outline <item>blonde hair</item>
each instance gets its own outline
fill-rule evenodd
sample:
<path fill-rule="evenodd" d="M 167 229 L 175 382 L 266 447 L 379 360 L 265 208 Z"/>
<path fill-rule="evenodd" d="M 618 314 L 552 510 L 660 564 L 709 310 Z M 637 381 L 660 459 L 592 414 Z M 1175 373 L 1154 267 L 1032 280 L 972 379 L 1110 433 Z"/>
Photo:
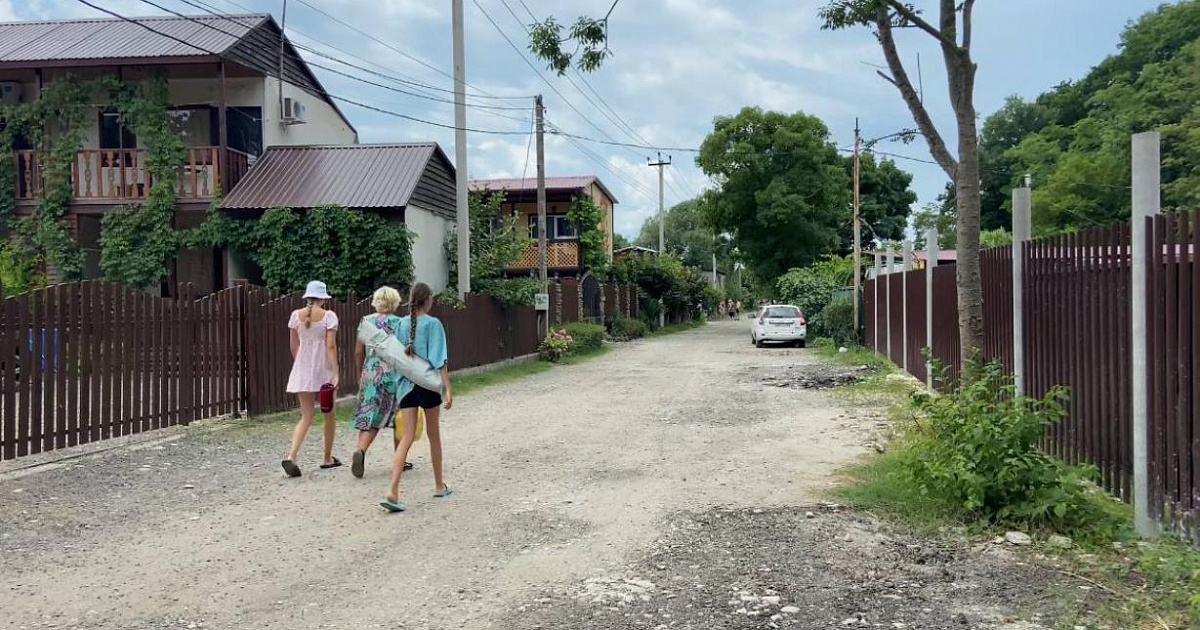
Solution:
<path fill-rule="evenodd" d="M 319 302 L 323 308 L 324 300 L 320 300 L 313 298 L 306 299 L 307 305 L 300 317 L 300 319 L 306 328 L 310 328 L 312 324 L 312 311 Z"/>
<path fill-rule="evenodd" d="M 410 328 L 409 343 L 406 353 L 409 356 L 415 356 L 415 345 L 417 330 L 417 319 L 420 311 L 431 306 L 433 298 L 433 293 L 429 285 L 421 282 L 416 282 L 411 289 L 409 298 L 410 320 Z"/>
<path fill-rule="evenodd" d="M 401 294 L 395 289 L 388 286 L 384 286 L 377 289 L 373 294 L 371 303 L 377 313 L 392 313 L 398 308 L 401 302 Z"/>

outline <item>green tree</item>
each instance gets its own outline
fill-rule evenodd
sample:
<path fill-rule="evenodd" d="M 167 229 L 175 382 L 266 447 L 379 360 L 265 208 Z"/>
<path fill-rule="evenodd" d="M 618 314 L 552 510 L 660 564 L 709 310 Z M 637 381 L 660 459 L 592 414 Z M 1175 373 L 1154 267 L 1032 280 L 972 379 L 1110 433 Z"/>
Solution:
<path fill-rule="evenodd" d="M 982 173 L 981 222 L 984 231 L 1011 226 L 1011 190 L 1014 185 L 1018 185 L 1023 175 L 1014 172 L 1015 160 L 1005 153 L 1021 143 L 1025 137 L 1046 127 L 1050 119 L 1049 111 L 1041 104 L 1028 102 L 1018 96 L 1009 96 L 1003 107 L 985 120 L 980 137 L 980 156 Z"/>
<path fill-rule="evenodd" d="M 490 295 L 503 303 L 514 304 L 532 304 L 535 294 L 541 290 L 540 281 L 530 278 L 506 278 L 505 271 L 534 242 L 520 223 L 518 214 L 507 215 L 501 210 L 505 195 L 499 191 L 472 191 L 469 197 L 471 274 L 471 286 L 474 291 Z M 450 287 L 446 290 L 447 295 L 457 295 L 457 236 L 453 232 L 446 237 L 445 247 L 450 264 Z"/>
<path fill-rule="evenodd" d="M 678 203 L 666 211 L 664 225 L 664 229 L 667 253 L 677 256 L 686 266 L 709 270 L 712 266 L 712 257 L 715 251 L 719 259 L 719 265 L 724 262 L 728 254 L 728 247 L 726 238 L 716 238 L 709 222 L 709 217 L 705 198 L 699 197 Z M 643 225 L 635 242 L 639 246 L 657 250 L 658 242 L 659 221 L 657 217 L 650 217 Z"/>
<path fill-rule="evenodd" d="M 939 195 L 936 202 L 927 204 L 919 211 L 913 214 L 913 227 L 916 239 L 914 245 L 918 249 L 925 249 L 926 245 L 925 240 L 926 232 L 931 228 L 937 229 L 939 238 L 938 247 L 943 250 L 952 250 L 956 248 L 957 236 L 956 228 L 957 214 L 954 199 L 954 188 L 952 184 L 947 184 L 945 191 Z"/>
<path fill-rule="evenodd" d="M 868 249 L 872 240 L 900 240 L 904 237 L 912 205 L 917 201 L 917 195 L 910 187 L 913 178 L 911 174 L 899 169 L 892 160 L 877 161 L 870 152 L 863 154 L 860 163 L 860 217 L 868 229 L 862 229 L 861 244 Z M 842 229 L 842 253 L 849 252 L 853 250 L 853 225 L 847 222 Z M 852 160 L 847 159 L 847 169 L 852 168 Z"/>
<path fill-rule="evenodd" d="M 791 268 L 805 266 L 842 246 L 840 228 L 849 218 L 849 178 L 835 146 L 830 142 L 828 129 L 820 119 L 804 113 L 788 114 L 747 107 L 734 116 L 717 117 L 713 130 L 703 142 L 696 164 L 721 185 L 706 205 L 711 224 L 718 232 L 732 234 L 733 242 L 757 277 L 774 279 Z"/>
<path fill-rule="evenodd" d="M 613 233 L 613 247 L 614 251 L 632 246 L 632 242 L 625 236 L 619 233 Z"/>

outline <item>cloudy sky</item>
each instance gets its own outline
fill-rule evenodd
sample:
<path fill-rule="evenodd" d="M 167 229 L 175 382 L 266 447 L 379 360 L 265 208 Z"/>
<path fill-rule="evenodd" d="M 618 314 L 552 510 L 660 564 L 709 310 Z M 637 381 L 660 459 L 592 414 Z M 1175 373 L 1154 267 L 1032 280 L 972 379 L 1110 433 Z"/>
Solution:
<path fill-rule="evenodd" d="M 566 132 L 595 139 L 678 148 L 697 148 L 717 116 L 735 113 L 743 106 L 812 113 L 825 120 L 837 145 L 851 147 L 855 117 L 860 118 L 865 138 L 883 136 L 914 125 L 895 90 L 874 74 L 883 61 L 876 42 L 866 30 L 822 32 L 816 15 L 825 0 L 619 0 L 610 20 L 610 46 L 615 54 L 596 74 L 557 78 L 526 53 L 525 25 L 551 13 L 566 23 L 581 15 L 602 15 L 612 3 L 602 0 L 465 0 L 467 80 L 481 95 L 470 103 L 515 109 L 469 109 L 468 128 L 516 134 L 470 134 L 468 167 L 472 177 L 534 175 L 529 142 L 531 99 L 505 100 L 488 97 L 545 95 L 548 121 Z M 977 106 L 983 116 L 995 110 L 1010 93 L 1033 97 L 1063 80 L 1077 78 L 1116 47 L 1120 30 L 1131 20 L 1156 7 L 1160 0 L 981 0 L 976 9 Z M 287 27 L 294 40 L 378 73 L 373 76 L 352 68 L 341 69 L 379 83 L 392 83 L 380 74 L 449 89 L 452 64 L 449 0 L 288 0 Z M 631 237 L 657 206 L 657 175 L 645 162 L 654 152 L 550 135 L 546 148 L 548 175 L 597 174 L 618 195 L 617 230 Z M 452 104 L 410 96 L 317 70 L 329 92 L 397 113 L 452 126 Z M 453 131 L 344 104 L 363 142 L 436 140 L 453 156 Z M 926 101 L 944 130 L 952 124 L 938 49 L 928 37 L 912 32 L 900 41 L 912 75 L 920 57 Z M 0 21 L 95 16 L 100 14 L 74 0 L 0 0 Z M 708 184 L 688 151 L 672 150 L 665 198 L 668 205 L 690 197 Z M 900 165 L 914 174 L 920 205 L 933 201 L 946 182 L 938 166 L 900 159 Z M 270 12 L 279 20 L 283 0 L 200 0 L 216 12 Z M 141 0 L 91 0 L 127 16 L 162 14 Z M 924 145 L 878 145 L 880 150 L 929 160 Z M 197 14 L 200 10 L 182 0 L 151 0 L 175 11 Z M 916 6 L 933 8 L 933 0 L 916 0 Z"/>

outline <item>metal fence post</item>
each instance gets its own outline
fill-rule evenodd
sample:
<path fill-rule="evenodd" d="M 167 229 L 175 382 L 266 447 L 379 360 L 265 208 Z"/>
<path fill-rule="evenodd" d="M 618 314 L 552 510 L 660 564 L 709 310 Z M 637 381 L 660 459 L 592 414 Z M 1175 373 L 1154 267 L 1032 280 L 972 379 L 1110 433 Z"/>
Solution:
<path fill-rule="evenodd" d="M 925 268 L 926 276 L 926 354 L 932 358 L 933 346 L 933 324 L 934 320 L 933 305 L 933 286 L 934 270 L 937 266 L 939 254 L 939 233 L 934 227 L 926 231 L 926 264 Z M 927 357 L 926 364 L 927 385 L 931 390 L 934 385 L 934 379 L 932 361 Z"/>
<path fill-rule="evenodd" d="M 1132 135 L 1132 208 L 1131 253 L 1132 409 L 1133 449 L 1133 487 L 1136 531 L 1142 536 L 1152 536 L 1158 531 L 1149 504 L 1148 422 L 1149 416 L 1147 341 L 1147 263 L 1151 252 L 1146 251 L 1146 219 L 1160 212 L 1160 136 L 1156 131 Z M 1153 252 L 1155 261 L 1160 257 L 1158 252 Z"/>
<path fill-rule="evenodd" d="M 1013 188 L 1012 193 L 1013 208 L 1012 231 L 1013 345 L 1013 364 L 1015 389 L 1018 396 L 1026 393 L 1024 347 L 1023 290 L 1024 261 L 1023 257 L 1024 243 L 1031 238 L 1031 190 L 1027 188 Z"/>
<path fill-rule="evenodd" d="M 912 260 L 913 244 L 911 240 L 904 239 L 902 249 L 902 315 L 902 366 L 905 372 L 909 373 L 908 340 L 908 302 L 907 283 L 908 272 L 912 270 Z"/>

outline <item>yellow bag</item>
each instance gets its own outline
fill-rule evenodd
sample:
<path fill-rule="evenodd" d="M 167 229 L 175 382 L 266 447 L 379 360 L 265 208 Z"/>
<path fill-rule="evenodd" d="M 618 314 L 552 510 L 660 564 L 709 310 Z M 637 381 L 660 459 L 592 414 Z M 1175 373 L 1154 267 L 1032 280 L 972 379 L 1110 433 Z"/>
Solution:
<path fill-rule="evenodd" d="M 394 430 L 393 435 L 394 447 L 399 445 L 403 429 L 402 412 L 398 411 L 394 417 Z M 420 441 L 423 433 L 424 417 L 424 410 L 418 407 L 417 410 L 417 417 L 414 436 L 414 442 Z"/>

